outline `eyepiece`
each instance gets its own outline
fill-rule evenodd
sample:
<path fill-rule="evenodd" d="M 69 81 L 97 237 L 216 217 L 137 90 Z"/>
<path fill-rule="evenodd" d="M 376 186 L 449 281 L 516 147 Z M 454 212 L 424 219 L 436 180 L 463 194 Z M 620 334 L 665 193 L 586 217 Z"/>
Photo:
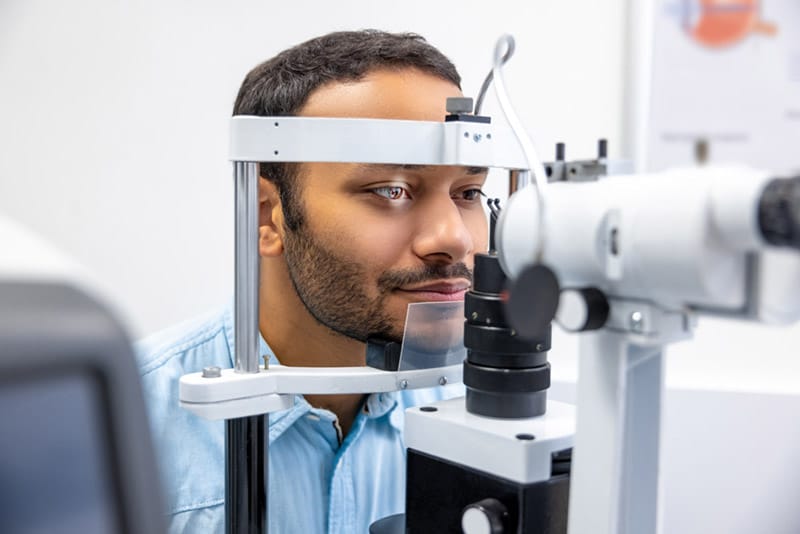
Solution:
<path fill-rule="evenodd" d="M 788 247 L 800 250 L 800 176 L 791 178 L 777 178 L 769 182 L 764 189 L 759 200 L 758 215 L 759 229 L 765 241 L 770 244 L 777 246 Z"/>

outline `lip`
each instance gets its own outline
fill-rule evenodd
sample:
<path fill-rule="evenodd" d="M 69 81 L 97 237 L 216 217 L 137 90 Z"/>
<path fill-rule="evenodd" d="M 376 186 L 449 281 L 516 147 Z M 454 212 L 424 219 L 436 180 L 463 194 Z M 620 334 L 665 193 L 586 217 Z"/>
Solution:
<path fill-rule="evenodd" d="M 408 294 L 421 301 L 454 301 L 463 300 L 465 293 L 470 289 L 470 282 L 463 279 L 448 281 L 439 281 L 418 286 L 397 288 L 398 291 Z"/>

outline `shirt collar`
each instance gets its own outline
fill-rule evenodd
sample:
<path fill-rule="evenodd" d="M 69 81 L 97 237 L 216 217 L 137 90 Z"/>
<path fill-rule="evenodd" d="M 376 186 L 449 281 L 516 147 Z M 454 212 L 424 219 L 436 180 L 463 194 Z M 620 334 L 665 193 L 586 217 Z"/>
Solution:
<path fill-rule="evenodd" d="M 374 419 L 382 417 L 395 409 L 398 403 L 397 398 L 397 394 L 394 392 L 388 392 L 386 393 L 374 393 L 369 395 L 365 401 L 363 410 L 367 418 Z"/>

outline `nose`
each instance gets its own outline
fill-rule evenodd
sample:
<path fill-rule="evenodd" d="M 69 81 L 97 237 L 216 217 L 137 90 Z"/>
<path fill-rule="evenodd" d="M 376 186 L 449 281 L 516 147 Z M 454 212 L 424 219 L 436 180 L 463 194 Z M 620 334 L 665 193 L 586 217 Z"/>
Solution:
<path fill-rule="evenodd" d="M 443 196 L 441 198 L 427 202 L 418 220 L 417 231 L 413 243 L 413 249 L 416 255 L 427 262 L 444 264 L 457 263 L 474 251 L 473 237 L 460 209 L 449 196 Z"/>

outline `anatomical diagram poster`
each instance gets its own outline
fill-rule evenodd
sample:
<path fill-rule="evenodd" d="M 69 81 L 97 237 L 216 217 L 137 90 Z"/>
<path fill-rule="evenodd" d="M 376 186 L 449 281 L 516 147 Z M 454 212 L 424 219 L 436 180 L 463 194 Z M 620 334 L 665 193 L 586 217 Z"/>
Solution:
<path fill-rule="evenodd" d="M 800 0 L 655 0 L 649 122 L 646 148 L 647 168 L 657 170 L 681 164 L 706 163 L 742 163 L 778 173 L 800 174 Z"/>

